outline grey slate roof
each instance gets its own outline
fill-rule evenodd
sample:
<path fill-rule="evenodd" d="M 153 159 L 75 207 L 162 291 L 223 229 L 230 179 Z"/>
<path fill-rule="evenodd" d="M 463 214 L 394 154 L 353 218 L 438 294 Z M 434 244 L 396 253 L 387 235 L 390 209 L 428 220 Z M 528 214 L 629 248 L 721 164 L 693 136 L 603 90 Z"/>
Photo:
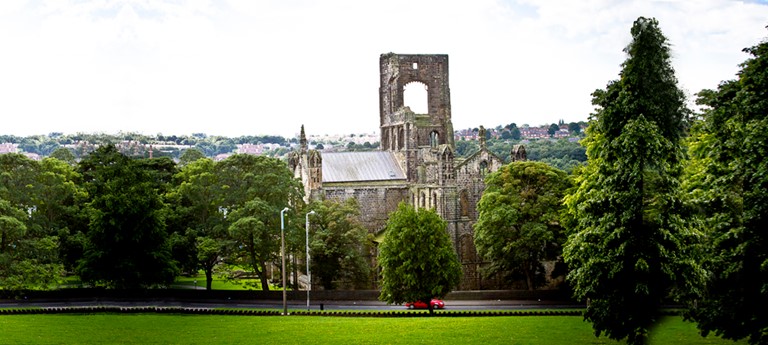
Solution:
<path fill-rule="evenodd" d="M 322 172 L 323 182 L 341 182 L 364 181 L 403 180 L 406 178 L 402 169 L 397 162 L 393 153 L 381 151 L 373 152 L 349 152 L 327 153 L 322 153 Z"/>

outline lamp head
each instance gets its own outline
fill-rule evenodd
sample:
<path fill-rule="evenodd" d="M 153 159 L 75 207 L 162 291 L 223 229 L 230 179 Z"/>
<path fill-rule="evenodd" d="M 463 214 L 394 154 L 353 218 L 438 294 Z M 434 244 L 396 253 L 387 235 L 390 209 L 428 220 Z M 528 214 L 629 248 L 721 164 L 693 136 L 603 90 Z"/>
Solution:
<path fill-rule="evenodd" d="M 290 210 L 288 207 L 286 207 L 281 211 L 286 212 Z"/>
<path fill-rule="evenodd" d="M 306 214 L 310 215 L 315 214 L 317 213 L 313 210 L 312 210 L 308 213 Z"/>

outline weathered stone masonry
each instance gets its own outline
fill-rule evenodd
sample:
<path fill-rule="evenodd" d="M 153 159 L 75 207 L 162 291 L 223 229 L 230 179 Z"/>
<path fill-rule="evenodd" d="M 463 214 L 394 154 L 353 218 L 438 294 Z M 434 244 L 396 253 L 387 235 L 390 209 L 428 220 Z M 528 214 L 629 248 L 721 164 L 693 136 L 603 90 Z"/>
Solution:
<path fill-rule="evenodd" d="M 404 55 L 388 53 L 380 55 L 380 128 L 381 136 L 379 152 L 357 152 L 323 153 L 308 149 L 303 126 L 301 133 L 301 149 L 290 154 L 289 163 L 295 174 L 304 184 L 307 199 L 327 198 L 341 200 L 355 197 L 361 207 L 361 220 L 372 233 L 379 233 L 384 227 L 389 213 L 395 210 L 401 201 L 406 201 L 415 207 L 432 208 L 447 221 L 449 233 L 463 267 L 464 276 L 459 289 L 472 290 L 498 287 L 499 281 L 485 281 L 478 272 L 482 263 L 475 250 L 472 227 L 477 219 L 476 205 L 482 195 L 485 175 L 499 169 L 503 162 L 486 148 L 484 131 L 481 126 L 481 143 L 479 151 L 462 160 L 456 158 L 451 113 L 447 55 Z M 426 87 L 428 98 L 428 114 L 416 114 L 404 105 L 403 90 L 408 83 L 421 83 Z M 512 156 L 524 159 L 525 150 L 518 147 Z"/>

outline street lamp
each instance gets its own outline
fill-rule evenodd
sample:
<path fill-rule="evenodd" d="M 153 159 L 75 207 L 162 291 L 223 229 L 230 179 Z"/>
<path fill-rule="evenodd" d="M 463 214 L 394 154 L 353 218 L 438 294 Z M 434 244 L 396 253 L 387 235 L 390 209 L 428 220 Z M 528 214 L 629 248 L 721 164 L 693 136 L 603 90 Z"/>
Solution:
<path fill-rule="evenodd" d="M 281 223 L 281 250 L 282 272 L 283 298 L 283 308 L 284 310 L 283 315 L 287 315 L 287 301 L 286 278 L 285 250 L 284 220 L 284 212 L 289 211 L 289 207 L 285 207 L 280 213 Z"/>
<path fill-rule="evenodd" d="M 305 215 L 306 221 L 306 267 L 308 284 L 307 285 L 307 310 L 310 311 L 310 300 L 311 280 L 310 265 L 309 242 L 309 216 L 316 213 L 313 210 Z"/>

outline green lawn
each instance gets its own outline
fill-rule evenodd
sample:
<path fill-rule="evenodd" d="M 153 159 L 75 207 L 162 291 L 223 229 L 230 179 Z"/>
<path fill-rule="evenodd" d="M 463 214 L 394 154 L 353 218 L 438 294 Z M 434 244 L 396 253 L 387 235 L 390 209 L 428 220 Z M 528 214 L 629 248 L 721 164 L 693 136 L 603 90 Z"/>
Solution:
<path fill-rule="evenodd" d="M 554 316 L 469 317 L 435 317 L 397 318 L 297 316 L 260 316 L 171 315 L 153 314 L 90 314 L 82 315 L 59 314 L 55 315 L 0 315 L 0 344 L 184 344 L 320 344 L 548 344 L 621 344 L 606 339 L 594 337 L 589 324 L 582 321 L 582 317 Z M 713 337 L 703 338 L 698 335 L 694 324 L 683 322 L 679 317 L 668 317 L 654 333 L 650 344 L 740 344 Z"/>
<path fill-rule="evenodd" d="M 205 274 L 200 274 L 197 276 L 181 276 L 177 277 L 174 283 L 169 287 L 174 288 L 195 288 L 203 290 L 205 289 Z M 212 290 L 249 290 L 245 286 L 227 281 L 218 277 L 214 277 L 212 284 Z M 242 281 L 246 281 L 254 283 L 257 287 L 254 289 L 260 290 L 260 282 L 255 279 L 245 280 L 244 278 Z M 272 288 L 276 288 L 273 285 Z"/>

